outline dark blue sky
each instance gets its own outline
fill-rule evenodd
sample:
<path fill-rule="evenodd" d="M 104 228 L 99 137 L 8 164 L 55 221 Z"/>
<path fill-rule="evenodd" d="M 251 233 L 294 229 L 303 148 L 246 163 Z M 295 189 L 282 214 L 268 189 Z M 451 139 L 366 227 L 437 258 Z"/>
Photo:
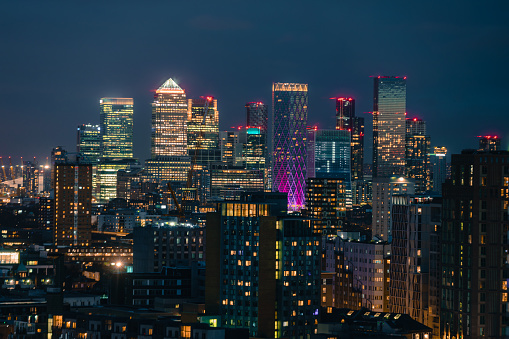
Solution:
<path fill-rule="evenodd" d="M 218 100 L 222 130 L 245 122 L 244 104 L 248 101 L 259 100 L 270 103 L 272 81 L 309 83 L 309 123 L 329 128 L 334 122 L 334 104 L 330 97 L 347 95 L 356 97 L 357 114 L 367 117 L 366 128 L 371 131 L 371 117 L 363 112 L 372 111 L 372 75 L 407 75 L 407 110 L 410 117 L 416 116 L 426 120 L 433 145 L 445 145 L 453 152 L 476 146 L 476 135 L 496 133 L 504 138 L 504 149 L 509 145 L 507 102 L 509 91 L 509 3 L 505 1 L 428 1 L 422 2 L 404 1 L 298 1 L 25 1 L 5 0 L 0 6 L 0 156 L 47 157 L 54 146 L 62 145 L 74 151 L 77 124 L 99 122 L 99 98 L 109 96 L 133 97 L 135 101 L 135 156 L 143 160 L 150 155 L 150 123 L 152 91 L 171 76 L 186 90 L 189 98 L 213 94 Z M 371 140 L 367 140 L 367 153 L 371 154 Z"/>

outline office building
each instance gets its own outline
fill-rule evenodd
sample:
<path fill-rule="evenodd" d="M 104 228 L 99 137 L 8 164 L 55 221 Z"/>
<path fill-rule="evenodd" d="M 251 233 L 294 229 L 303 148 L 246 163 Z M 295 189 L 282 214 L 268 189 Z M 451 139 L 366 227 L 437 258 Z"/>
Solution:
<path fill-rule="evenodd" d="M 391 214 L 392 196 L 404 194 L 415 194 L 415 183 L 413 179 L 409 179 L 402 177 L 396 177 L 384 178 L 378 177 L 373 179 L 372 186 L 372 235 L 373 237 L 377 236 L 385 241 L 391 242 Z"/>
<path fill-rule="evenodd" d="M 155 91 L 154 100 L 152 104 L 152 116 L 151 157 L 154 159 L 160 156 L 188 156 L 187 143 L 187 126 L 188 104 L 185 91 L 181 88 L 170 78 Z"/>
<path fill-rule="evenodd" d="M 75 161 L 69 160 L 56 162 L 54 172 L 54 197 L 55 211 L 53 237 L 55 246 L 87 246 L 91 238 L 92 181 L 92 167 L 90 163 L 82 162 L 78 159 Z"/>
<path fill-rule="evenodd" d="M 284 83 L 273 83 L 272 91 L 273 99 L 273 126 L 272 179 L 272 191 L 288 193 L 288 209 L 291 211 L 298 211 L 305 206 L 306 153 L 306 147 L 308 104 L 308 84 Z"/>
<path fill-rule="evenodd" d="M 97 166 L 96 183 L 95 196 L 98 203 L 105 203 L 117 197 L 117 177 L 118 171 L 139 167 L 139 162 L 135 159 L 130 158 L 120 159 L 113 159 L 101 158 Z"/>
<path fill-rule="evenodd" d="M 211 97 L 196 99 L 188 99 L 187 114 L 187 146 L 189 155 L 193 161 L 193 165 L 204 166 L 210 166 L 210 164 L 221 161 L 221 152 L 219 146 L 219 114 L 217 104 L 217 99 Z"/>
<path fill-rule="evenodd" d="M 389 279 L 389 268 L 391 252 L 391 245 L 383 241 L 367 242 L 351 241 L 339 239 L 339 253 L 343 254 L 344 269 L 340 271 L 340 274 L 347 275 L 353 275 L 353 292 L 357 293 L 361 292 L 362 297 L 361 306 L 373 311 L 380 312 L 387 312 L 389 309 L 388 295 Z M 349 305 L 341 299 L 351 302 L 350 296 L 339 295 L 339 304 Z"/>
<path fill-rule="evenodd" d="M 312 219 L 313 228 L 315 233 L 320 234 L 336 234 L 337 231 L 343 230 L 343 224 L 346 218 L 347 202 L 347 196 L 345 184 L 345 180 L 341 178 L 333 178 L 335 177 L 321 178 L 308 178 L 306 181 L 306 211 L 305 215 Z"/>
<path fill-rule="evenodd" d="M 244 145 L 247 141 L 247 134 L 244 129 L 240 128 L 231 130 L 219 132 L 220 139 L 221 161 L 230 165 L 237 166 L 244 166 L 243 151 Z"/>
<path fill-rule="evenodd" d="M 487 136 L 479 136 L 479 150 L 490 151 L 497 151 L 502 150 L 501 147 L 501 139 L 497 136 L 485 135 Z"/>
<path fill-rule="evenodd" d="M 443 186 L 443 212 L 441 238 L 442 249 L 441 258 L 442 283 L 441 318 L 441 337 L 446 338 L 503 338 L 509 336 L 507 286 L 507 280 L 509 276 L 508 246 L 509 168 L 509 152 L 503 151 L 485 152 L 465 149 L 461 154 L 453 154 L 451 161 L 451 178 Z"/>
<path fill-rule="evenodd" d="M 442 195 L 442 185 L 445 181 L 447 177 L 447 165 L 446 161 L 447 151 L 446 147 L 434 147 L 434 153 L 430 155 L 430 160 L 432 167 L 432 191 Z"/>
<path fill-rule="evenodd" d="M 362 180 L 364 177 L 364 118 L 360 117 L 353 117 L 353 126 L 351 134 L 351 173 L 352 181 L 358 180 Z"/>
<path fill-rule="evenodd" d="M 250 170 L 243 167 L 227 165 L 228 164 L 212 164 L 210 170 L 210 194 L 212 199 L 229 200 L 239 200 L 242 194 L 255 192 L 264 191 L 264 170 Z"/>
<path fill-rule="evenodd" d="M 373 177 L 382 177 L 401 176 L 405 174 L 405 136 L 406 128 L 405 123 L 406 101 L 406 77 L 379 76 L 374 78 L 373 132 Z"/>
<path fill-rule="evenodd" d="M 349 210 L 352 204 L 351 161 L 351 142 L 350 144 L 351 133 L 346 130 L 320 130 L 312 128 L 308 130 L 308 154 L 307 167 L 312 169 L 310 172 L 314 173 L 314 178 L 335 178 L 342 179 L 342 184 L 345 188 L 346 204 Z M 314 144 L 314 152 L 312 155 L 313 149 Z"/>
<path fill-rule="evenodd" d="M 250 102 L 245 104 L 246 110 L 246 127 L 258 128 L 266 134 L 268 130 L 268 109 L 267 105 L 266 105 L 261 102 Z"/>
<path fill-rule="evenodd" d="M 169 181 L 173 182 L 184 183 L 187 181 L 187 174 L 191 165 L 191 159 L 189 156 L 187 146 L 187 128 L 188 102 L 185 91 L 181 88 L 170 78 L 165 82 L 155 91 L 154 100 L 152 104 L 152 124 L 151 147 L 151 159 L 145 161 L 146 170 L 144 174 L 144 179 L 160 183 Z"/>
<path fill-rule="evenodd" d="M 192 224 L 178 223 L 175 221 L 157 221 L 144 227 L 135 227 L 133 235 L 134 240 L 133 245 L 133 273 L 140 273 L 160 272 L 164 267 L 191 266 L 193 262 L 201 261 L 205 261 L 205 228 Z"/>
<path fill-rule="evenodd" d="M 100 122 L 101 144 L 102 157 L 105 159 L 110 159 L 133 158 L 133 98 L 102 98 L 100 101 Z"/>
<path fill-rule="evenodd" d="M 341 97 L 336 99 L 336 130 L 348 131 L 350 134 L 351 152 L 350 150 L 351 158 L 351 180 L 359 180 L 363 179 L 364 137 L 364 118 L 356 117 L 355 114 L 355 100 L 352 98 L 345 98 Z"/>
<path fill-rule="evenodd" d="M 254 199 L 244 201 L 221 203 L 218 212 L 207 214 L 206 291 L 206 311 L 208 316 L 217 315 L 221 320 L 224 327 L 248 328 L 252 337 L 268 338 L 309 337 L 314 331 L 320 303 L 320 238 L 314 236 L 309 219 L 273 214 L 275 206 L 266 201 Z"/>
<path fill-rule="evenodd" d="M 411 178 L 415 180 L 415 192 L 418 194 L 431 190 L 431 175 L 430 152 L 431 154 L 430 136 L 426 135 L 426 125 L 424 120 L 416 118 L 411 119 L 407 117 L 406 122 L 406 134 L 405 155 L 406 177 Z"/>
<path fill-rule="evenodd" d="M 441 198 L 426 196 L 394 195 L 392 205 L 392 233 L 389 292 L 389 308 L 391 312 L 408 314 L 411 318 L 433 329 L 433 338 L 440 339 L 440 333 L 441 273 L 440 262 Z"/>
<path fill-rule="evenodd" d="M 34 161 L 23 161 L 22 171 L 23 175 L 23 186 L 25 189 L 27 194 L 31 197 L 36 196 L 39 192 L 39 172 L 40 172 L 38 164 L 34 157 Z"/>
<path fill-rule="evenodd" d="M 82 158 L 92 164 L 96 164 L 101 156 L 101 140 L 100 125 L 84 124 L 77 127 L 77 152 L 81 154 Z"/>

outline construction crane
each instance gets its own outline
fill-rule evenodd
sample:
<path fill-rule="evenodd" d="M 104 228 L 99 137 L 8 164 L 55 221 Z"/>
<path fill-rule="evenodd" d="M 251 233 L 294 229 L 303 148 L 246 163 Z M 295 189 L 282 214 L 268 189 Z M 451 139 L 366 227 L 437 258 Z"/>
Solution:
<path fill-rule="evenodd" d="M 176 207 L 178 212 L 178 216 L 179 220 L 184 218 L 184 212 L 181 205 L 178 202 L 178 200 L 174 191 L 172 187 L 170 182 L 167 183 L 168 190 L 169 190 L 173 201 Z"/>

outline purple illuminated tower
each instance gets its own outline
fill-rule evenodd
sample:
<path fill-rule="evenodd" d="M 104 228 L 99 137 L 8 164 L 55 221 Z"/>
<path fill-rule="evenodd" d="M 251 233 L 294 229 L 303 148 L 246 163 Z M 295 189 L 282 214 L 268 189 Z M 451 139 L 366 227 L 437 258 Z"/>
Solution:
<path fill-rule="evenodd" d="M 307 156 L 306 149 L 307 120 L 308 110 L 308 84 L 286 83 L 273 83 L 272 93 L 273 115 L 273 151 L 272 153 L 273 183 L 272 187 L 274 192 L 283 192 L 288 193 L 288 211 L 299 211 L 305 206 L 305 199 L 306 159 Z"/>

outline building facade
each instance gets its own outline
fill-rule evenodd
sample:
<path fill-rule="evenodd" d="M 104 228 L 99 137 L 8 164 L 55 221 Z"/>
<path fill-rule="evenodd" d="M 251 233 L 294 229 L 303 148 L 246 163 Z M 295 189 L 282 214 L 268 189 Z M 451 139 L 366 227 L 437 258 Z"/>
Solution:
<path fill-rule="evenodd" d="M 398 177 L 382 178 L 378 177 L 373 179 L 372 186 L 372 236 L 375 237 L 375 236 L 379 237 L 385 241 L 391 242 L 391 212 L 392 198 L 394 195 L 409 194 L 415 194 L 415 184 L 413 180 L 402 177 L 396 178 Z"/>
<path fill-rule="evenodd" d="M 221 161 L 221 152 L 219 146 L 219 114 L 217 104 L 217 99 L 211 97 L 196 99 L 188 99 L 187 124 L 187 146 L 189 155 L 197 165 L 204 166 L 210 166 L 210 164 Z"/>
<path fill-rule="evenodd" d="M 152 159 L 162 156 L 188 156 L 187 143 L 187 125 L 188 103 L 185 91 L 181 88 L 170 78 L 165 82 L 155 91 L 154 100 L 152 104 L 152 118 L 151 155 Z"/>
<path fill-rule="evenodd" d="M 100 125 L 84 124 L 77 127 L 77 152 L 80 153 L 85 160 L 93 164 L 96 164 L 102 155 L 101 148 L 101 140 Z"/>
<path fill-rule="evenodd" d="M 389 307 L 391 312 L 408 314 L 411 318 L 433 329 L 433 338 L 440 339 L 441 270 L 440 265 L 441 198 L 426 196 L 395 195 L 392 199 L 392 234 L 389 293 Z"/>
<path fill-rule="evenodd" d="M 411 178 L 415 180 L 415 192 L 419 194 L 431 190 L 431 166 L 430 161 L 431 145 L 430 136 L 426 135 L 426 124 L 424 120 L 416 118 L 411 119 L 407 117 L 406 122 L 406 134 L 405 155 L 406 177 Z"/>
<path fill-rule="evenodd" d="M 306 181 L 306 215 L 313 219 L 312 223 L 315 233 L 320 234 L 336 234 L 337 231 L 343 230 L 343 223 L 346 219 L 347 201 L 346 187 L 344 179 L 331 177 L 329 178 L 308 178 Z"/>
<path fill-rule="evenodd" d="M 292 211 L 298 211 L 305 206 L 306 153 L 306 135 L 308 108 L 308 84 L 284 83 L 273 83 L 272 90 L 273 100 L 273 141 L 272 164 L 272 188 L 273 192 L 281 192 L 288 193 L 288 209 Z"/>
<path fill-rule="evenodd" d="M 88 163 L 82 163 L 78 160 L 74 162 L 64 161 L 55 163 L 54 178 L 54 196 L 55 210 L 53 236 L 55 246 L 87 246 L 91 238 L 91 221 L 92 199 L 92 166 Z"/>
<path fill-rule="evenodd" d="M 379 76 L 374 78 L 373 132 L 373 177 L 389 177 L 394 175 L 399 176 L 404 175 L 405 171 L 405 133 L 406 91 L 406 77 Z"/>
<path fill-rule="evenodd" d="M 102 98 L 100 101 L 100 121 L 101 147 L 102 157 L 106 159 L 129 158 L 133 157 L 133 98 Z"/>
<path fill-rule="evenodd" d="M 503 151 L 486 152 L 470 150 L 466 150 L 459 154 L 453 154 L 451 161 L 451 178 L 443 186 L 443 211 L 441 236 L 442 248 L 442 289 L 441 332 L 442 338 L 479 338 L 483 337 L 500 338 L 509 336 L 508 312 L 507 281 L 509 275 L 507 254 L 509 250 L 508 238 L 509 224 L 508 212 L 509 202 L 509 152 Z"/>
<path fill-rule="evenodd" d="M 264 338 L 309 337 L 314 331 L 320 300 L 320 238 L 314 236 L 309 219 L 271 215 L 271 205 L 267 202 L 243 201 L 220 204 L 218 213 L 209 213 L 207 220 L 206 302 L 207 314 L 218 314 L 221 318 L 222 326 L 248 328 L 251 336 Z"/>
<path fill-rule="evenodd" d="M 430 160 L 432 167 L 432 191 L 441 194 L 442 192 L 442 185 L 445 181 L 447 177 L 447 151 L 446 147 L 434 147 L 434 153 L 430 155 Z"/>

